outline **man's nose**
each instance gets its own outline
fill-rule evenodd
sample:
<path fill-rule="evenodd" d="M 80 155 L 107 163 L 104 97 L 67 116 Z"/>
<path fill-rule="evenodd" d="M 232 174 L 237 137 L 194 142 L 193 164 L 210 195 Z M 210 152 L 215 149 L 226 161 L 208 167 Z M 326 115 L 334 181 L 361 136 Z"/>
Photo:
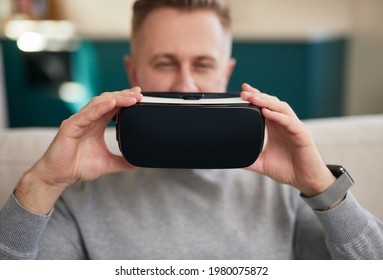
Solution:
<path fill-rule="evenodd" d="M 190 70 L 184 69 L 180 69 L 175 78 L 174 82 L 172 86 L 171 91 L 178 92 L 197 92 L 198 88 L 195 80 Z"/>

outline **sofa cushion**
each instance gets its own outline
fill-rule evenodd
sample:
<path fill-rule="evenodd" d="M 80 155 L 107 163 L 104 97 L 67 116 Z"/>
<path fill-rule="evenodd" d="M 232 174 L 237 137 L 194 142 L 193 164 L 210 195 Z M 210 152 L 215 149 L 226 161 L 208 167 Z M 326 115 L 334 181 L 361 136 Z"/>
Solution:
<path fill-rule="evenodd" d="M 309 120 L 304 122 L 312 133 L 320 151 L 326 163 L 343 164 L 355 180 L 355 185 L 351 190 L 358 200 L 364 207 L 383 220 L 383 206 L 380 200 L 383 195 L 383 189 L 382 185 L 383 179 L 382 165 L 383 153 L 383 115 L 372 115 Z M 1 180 L 0 191 L 0 206 L 5 202 L 20 177 L 34 162 L 40 158 L 53 139 L 57 129 L 53 128 L 23 128 L 0 130 L 0 176 Z M 112 152 L 119 153 L 114 128 L 107 128 L 105 135 L 106 143 Z"/>

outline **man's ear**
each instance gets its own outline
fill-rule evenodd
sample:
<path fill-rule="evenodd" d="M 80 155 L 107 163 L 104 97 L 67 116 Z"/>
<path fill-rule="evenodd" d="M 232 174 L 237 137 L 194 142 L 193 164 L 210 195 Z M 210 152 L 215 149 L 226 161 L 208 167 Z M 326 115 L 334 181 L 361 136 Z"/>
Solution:
<path fill-rule="evenodd" d="M 230 58 L 228 62 L 227 68 L 226 70 L 226 74 L 227 84 L 228 84 L 232 74 L 235 68 L 236 64 L 236 59 L 232 58 Z"/>
<path fill-rule="evenodd" d="M 124 56 L 124 63 L 125 67 L 128 77 L 129 82 L 132 87 L 138 86 L 137 77 L 137 73 L 133 57 L 131 56 Z"/>

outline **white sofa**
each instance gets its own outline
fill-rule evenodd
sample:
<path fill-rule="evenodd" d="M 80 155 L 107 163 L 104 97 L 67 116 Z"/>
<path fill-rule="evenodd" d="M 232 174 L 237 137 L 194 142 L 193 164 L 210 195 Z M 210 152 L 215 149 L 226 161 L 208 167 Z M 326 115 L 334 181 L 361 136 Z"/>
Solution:
<path fill-rule="evenodd" d="M 311 120 L 305 122 L 312 132 L 319 148 L 326 162 L 344 165 L 349 171 L 356 182 L 352 191 L 362 205 L 376 216 L 383 220 L 383 121 L 383 115 L 360 116 Z M 44 152 L 55 135 L 56 129 L 50 128 L 23 128 L 21 129 L 6 129 L 0 130 L 0 208 L 5 202 L 22 173 L 32 165 Z M 106 140 L 111 150 L 117 153 L 118 149 L 113 128 L 108 128 L 105 134 Z"/>

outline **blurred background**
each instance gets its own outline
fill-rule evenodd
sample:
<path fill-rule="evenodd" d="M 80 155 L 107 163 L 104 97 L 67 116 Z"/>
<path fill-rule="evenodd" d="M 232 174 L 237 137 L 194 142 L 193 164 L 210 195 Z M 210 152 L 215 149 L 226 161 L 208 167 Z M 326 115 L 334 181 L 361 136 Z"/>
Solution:
<path fill-rule="evenodd" d="M 232 11 L 234 40 L 233 55 L 237 60 L 237 66 L 229 86 L 229 91 L 239 91 L 241 83 L 248 82 L 265 92 L 275 95 L 288 102 L 302 119 L 307 119 L 348 115 L 377 114 L 383 113 L 383 0 L 229 0 Z M 60 126 L 61 121 L 76 111 L 92 97 L 106 91 L 120 90 L 129 87 L 122 59 L 129 51 L 130 20 L 132 0 L 0 0 L 0 127 Z"/>

